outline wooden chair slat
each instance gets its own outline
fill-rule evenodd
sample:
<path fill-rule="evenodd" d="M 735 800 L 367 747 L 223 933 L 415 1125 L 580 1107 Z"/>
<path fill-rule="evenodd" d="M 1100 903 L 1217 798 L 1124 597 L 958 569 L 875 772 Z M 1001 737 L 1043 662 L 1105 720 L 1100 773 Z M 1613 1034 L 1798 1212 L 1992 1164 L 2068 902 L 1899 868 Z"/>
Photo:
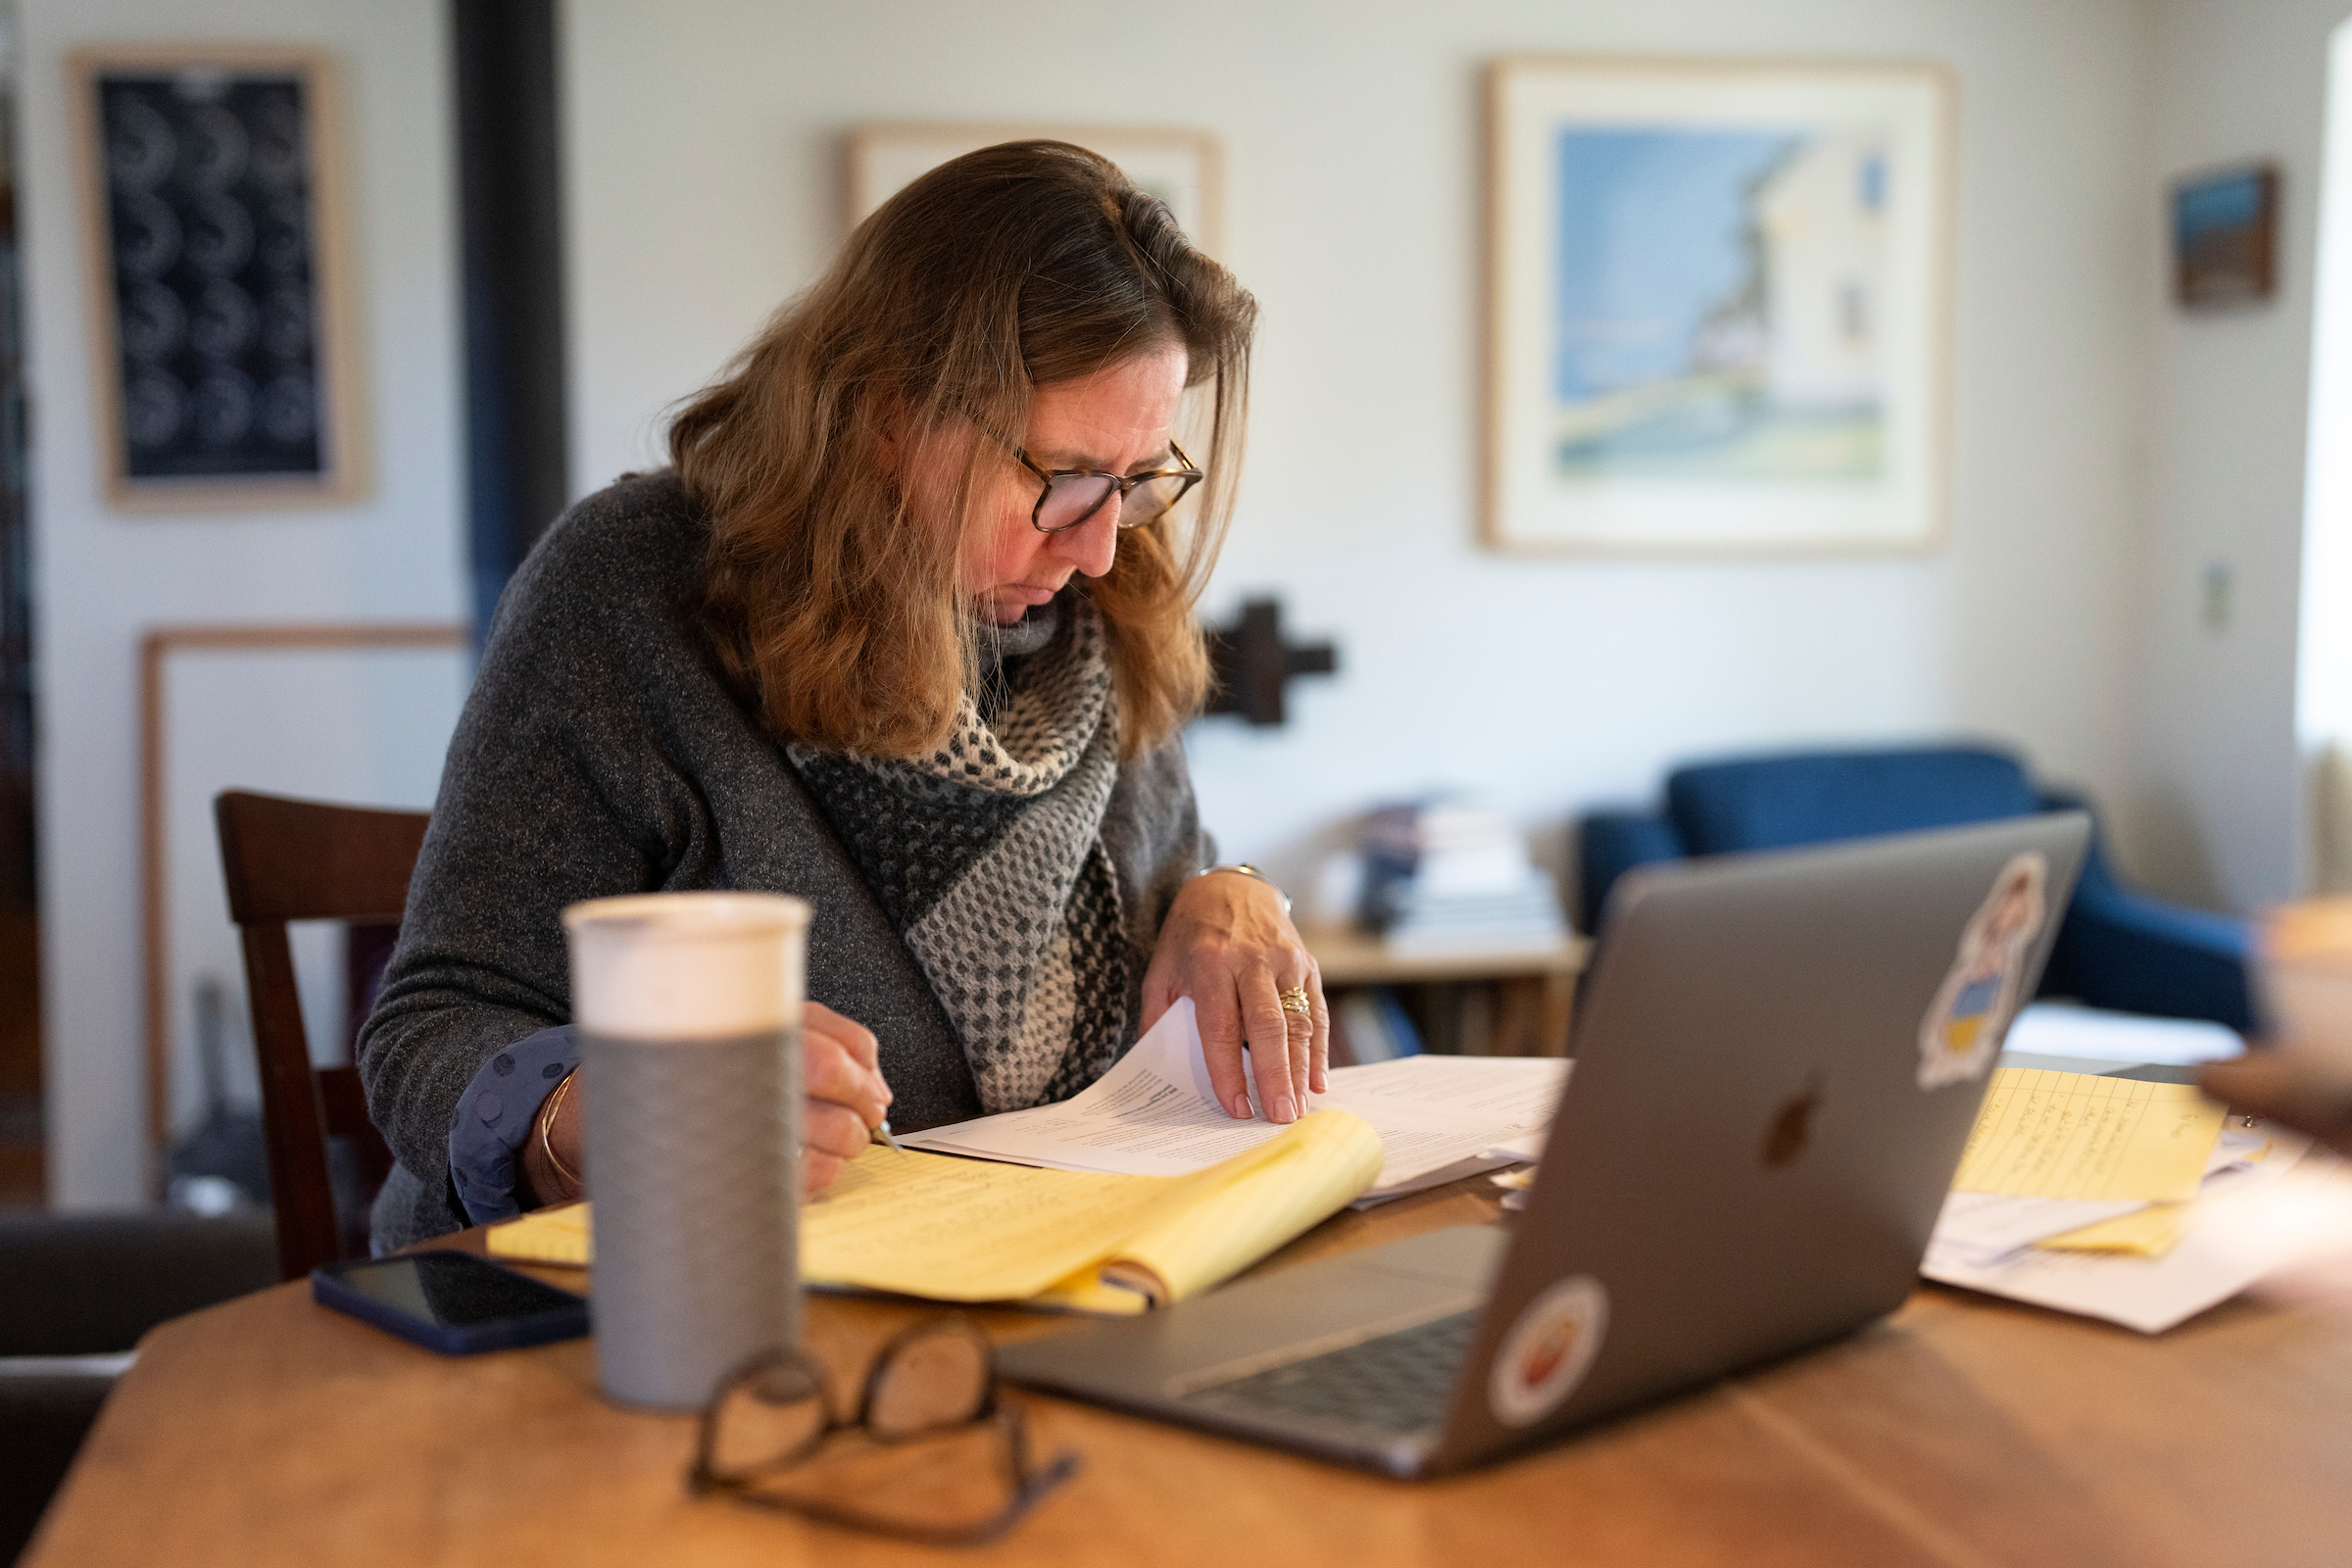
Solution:
<path fill-rule="evenodd" d="M 342 1065 L 315 1069 L 315 1077 L 324 1111 L 324 1132 L 353 1141 L 364 1183 L 370 1191 L 380 1186 L 393 1165 L 392 1153 L 369 1116 L 362 1082 L 356 1066 Z"/>
<path fill-rule="evenodd" d="M 357 1068 L 346 1065 L 313 1069 L 286 929 L 291 920 L 333 919 L 349 923 L 398 924 L 428 818 L 426 813 L 377 810 L 233 791 L 216 797 L 216 816 L 232 918 L 240 928 L 252 1010 L 282 1276 L 292 1281 L 346 1253 L 335 1211 L 326 1142 L 330 1135 L 352 1140 L 364 1183 L 371 1193 L 391 1170 L 392 1154 L 369 1118 Z"/>
<path fill-rule="evenodd" d="M 224 868 L 232 916 L 239 923 L 316 919 L 396 924 L 405 908 L 407 890 L 428 820 L 427 813 L 361 808 L 234 791 L 217 797 L 216 808 L 224 847 Z M 226 848 L 233 834 L 237 849 L 233 855 Z"/>

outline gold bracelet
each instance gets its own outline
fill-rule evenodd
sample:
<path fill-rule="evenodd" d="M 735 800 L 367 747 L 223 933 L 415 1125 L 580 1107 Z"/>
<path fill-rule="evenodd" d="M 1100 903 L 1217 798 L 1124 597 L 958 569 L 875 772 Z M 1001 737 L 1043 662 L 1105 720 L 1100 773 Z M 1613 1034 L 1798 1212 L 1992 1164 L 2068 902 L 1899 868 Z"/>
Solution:
<path fill-rule="evenodd" d="M 577 1174 L 569 1170 L 554 1151 L 550 1139 L 550 1131 L 577 1071 L 567 1072 L 547 1102 L 538 1136 L 543 1154 L 561 1179 L 577 1192 L 585 1189 Z"/>

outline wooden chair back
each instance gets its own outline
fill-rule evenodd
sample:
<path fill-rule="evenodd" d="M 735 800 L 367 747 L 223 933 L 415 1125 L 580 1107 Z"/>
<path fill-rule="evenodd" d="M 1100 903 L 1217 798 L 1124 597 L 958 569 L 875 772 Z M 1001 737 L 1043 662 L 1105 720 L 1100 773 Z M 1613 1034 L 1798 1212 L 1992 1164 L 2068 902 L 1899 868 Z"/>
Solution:
<path fill-rule="evenodd" d="M 368 1192 L 380 1186 L 393 1161 L 389 1150 L 369 1118 L 358 1072 L 351 1064 L 313 1069 L 287 932 L 288 921 L 329 919 L 356 924 L 398 924 L 428 819 L 427 813 L 361 808 L 230 790 L 216 797 L 216 814 L 231 915 L 240 932 L 253 1022 L 282 1276 L 290 1281 L 345 1254 L 330 1179 L 326 1137 L 350 1139 Z"/>

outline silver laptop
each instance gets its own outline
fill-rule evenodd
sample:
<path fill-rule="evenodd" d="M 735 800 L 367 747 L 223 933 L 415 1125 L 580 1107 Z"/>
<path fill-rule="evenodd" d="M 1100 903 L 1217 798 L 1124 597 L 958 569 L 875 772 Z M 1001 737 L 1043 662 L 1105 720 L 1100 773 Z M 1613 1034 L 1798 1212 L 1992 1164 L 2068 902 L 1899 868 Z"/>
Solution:
<path fill-rule="evenodd" d="M 2088 817 L 2069 811 L 1952 830 L 1646 867 L 1620 880 L 1576 1011 L 1575 1065 L 1525 1211 L 1508 1227 L 1456 1227 L 1281 1270 L 1138 1319 L 1093 1324 L 1003 1349 L 1000 1369 L 1021 1384 L 1402 1476 L 1432 1475 L 1483 1461 L 1760 1361 L 1839 1338 L 1904 1301 L 1973 1123 L 2007 1020 L 2036 986 L 2086 849 Z"/>

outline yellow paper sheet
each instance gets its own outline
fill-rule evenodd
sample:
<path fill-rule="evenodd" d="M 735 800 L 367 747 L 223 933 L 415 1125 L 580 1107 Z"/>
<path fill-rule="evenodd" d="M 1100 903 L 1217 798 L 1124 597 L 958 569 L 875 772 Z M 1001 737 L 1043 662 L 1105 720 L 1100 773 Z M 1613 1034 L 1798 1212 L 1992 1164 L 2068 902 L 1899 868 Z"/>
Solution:
<path fill-rule="evenodd" d="M 2117 1253 L 2161 1259 L 2172 1251 L 2183 1236 L 2187 1204 L 2160 1203 L 2043 1240 L 2036 1246 L 2050 1250 Z"/>
<path fill-rule="evenodd" d="M 1027 1300 L 1090 1311 L 1130 1311 L 1205 1289 L 1247 1266 L 1353 1200 L 1376 1181 L 1384 1157 L 1378 1134 L 1351 1112 L 1316 1111 L 1261 1146 L 1193 1175 L 1172 1178 L 1065 1172 L 871 1147 L 842 1171 L 831 1189 L 803 1207 L 801 1237 L 803 1277 L 812 1285 L 857 1287 L 956 1301 Z M 592 1259 L 589 1204 L 540 1211 L 488 1232 L 493 1255 L 581 1265 Z M 1106 1281 L 1102 1266 L 1121 1259 L 1111 1274 L 1134 1288 Z"/>
<path fill-rule="evenodd" d="M 1137 1230 L 1152 1208 L 1175 1196 L 1186 1179 L 1082 1174 L 892 1150 L 877 1144 L 842 1170 L 831 1188 L 803 1206 L 801 1242 L 803 1277 L 812 1285 L 851 1285 L 967 1301 L 1026 1298 L 1089 1272 Z M 591 1204 L 577 1203 L 531 1214 L 488 1232 L 488 1249 L 495 1255 L 583 1266 L 592 1261 Z"/>
<path fill-rule="evenodd" d="M 1957 1191 L 2082 1200 L 2180 1201 L 2194 1196 L 2221 1126 L 2225 1110 L 2189 1086 L 2032 1069 L 1998 1070 L 1979 1115 L 1953 1187 Z"/>
<path fill-rule="evenodd" d="M 515 1220 L 492 1227 L 486 1234 L 485 1246 L 490 1255 L 542 1264 L 584 1267 L 592 1261 L 589 1205 L 583 1201 L 533 1211 Z"/>
<path fill-rule="evenodd" d="M 2188 1203 L 2163 1202 L 2042 1240 L 2037 1247 L 2055 1250 L 2116 1253 L 2159 1259 L 2168 1255 L 2183 1239 L 2190 1210 Z M 2247 1166 L 2260 1166 L 2279 1146 L 2267 1138 L 2250 1149 L 2241 1149 L 2235 1156 Z M 2289 1161 L 2301 1152 L 2299 1148 L 2286 1151 Z"/>
<path fill-rule="evenodd" d="M 1369 1124 L 1348 1111 L 1318 1111 L 1305 1116 L 1284 1135 L 1182 1181 L 1194 1185 L 1181 1200 L 1158 1207 L 1116 1250 L 1104 1278 L 1144 1288 L 1157 1301 L 1179 1300 L 1221 1283 L 1357 1198 L 1377 1182 L 1385 1161 L 1381 1139 Z"/>
<path fill-rule="evenodd" d="M 1037 1296 L 1099 1263 L 1136 1231 L 1156 1207 L 1180 1198 L 1189 1179 L 1066 1172 L 910 1152 L 903 1153 L 876 1147 L 844 1169 L 829 1190 L 803 1207 L 801 1240 L 803 1277 L 810 1284 L 845 1285 L 957 1301 L 1015 1300 Z"/>

